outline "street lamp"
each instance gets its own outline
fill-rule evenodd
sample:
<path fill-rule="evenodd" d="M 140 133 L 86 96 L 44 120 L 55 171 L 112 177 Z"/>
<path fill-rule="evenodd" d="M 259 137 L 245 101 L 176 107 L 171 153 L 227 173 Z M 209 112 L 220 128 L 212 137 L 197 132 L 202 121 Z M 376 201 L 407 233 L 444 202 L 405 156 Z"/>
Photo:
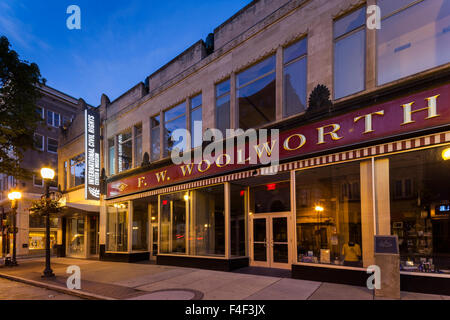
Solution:
<path fill-rule="evenodd" d="M 21 193 L 17 191 L 13 191 L 8 194 L 9 201 L 10 199 L 11 201 L 12 216 L 13 224 L 13 246 L 12 259 L 10 265 L 12 266 L 16 266 L 18 265 L 16 257 L 16 240 L 17 236 L 16 231 L 16 217 L 17 213 L 18 201 L 19 200 L 21 199 L 22 195 Z"/>
<path fill-rule="evenodd" d="M 46 221 L 46 239 L 45 248 L 46 252 L 45 259 L 45 269 L 43 273 L 43 277 L 48 278 L 55 277 L 50 265 L 50 213 L 48 209 L 48 202 L 50 199 L 50 194 L 49 189 L 50 185 L 50 181 L 54 179 L 55 175 L 55 171 L 50 168 L 41 168 L 41 175 L 44 181 L 45 185 L 45 192 L 46 214 L 45 213 Z"/>

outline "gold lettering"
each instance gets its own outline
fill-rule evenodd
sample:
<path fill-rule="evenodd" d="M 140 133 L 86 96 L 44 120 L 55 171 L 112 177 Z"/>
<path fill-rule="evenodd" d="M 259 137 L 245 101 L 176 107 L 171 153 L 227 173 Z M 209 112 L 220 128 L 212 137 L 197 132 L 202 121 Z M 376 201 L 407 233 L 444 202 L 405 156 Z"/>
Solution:
<path fill-rule="evenodd" d="M 189 176 L 190 174 L 191 176 L 193 168 L 194 164 L 191 164 L 187 165 L 181 166 L 181 168 L 184 178 L 186 175 L 187 172 Z"/>
<path fill-rule="evenodd" d="M 226 154 L 221 155 L 223 156 L 217 158 L 216 163 L 217 167 L 220 168 L 224 167 L 230 164 L 232 160 L 230 155 Z M 222 161 L 220 161 L 224 156 L 227 159 L 225 163 L 223 164 L 222 165 Z"/>
<path fill-rule="evenodd" d="M 138 178 L 138 188 L 141 188 L 143 186 L 147 186 L 147 185 L 146 181 L 145 183 L 146 177 L 142 177 Z"/>
<path fill-rule="evenodd" d="M 357 117 L 354 119 L 354 123 L 356 123 L 360 120 L 364 118 L 365 120 L 365 129 L 364 134 L 368 134 L 369 133 L 374 132 L 373 127 L 373 122 L 372 124 L 373 116 L 375 115 L 384 116 L 385 113 L 384 110 L 383 110 L 376 112 L 364 115 L 364 116 Z"/>
<path fill-rule="evenodd" d="M 201 173 L 205 172 L 210 169 L 211 163 L 210 161 L 205 159 L 206 160 L 201 160 L 203 161 L 199 163 L 198 167 L 198 171 Z M 206 169 L 204 169 L 203 171 L 202 166 L 203 163 L 207 163 L 207 165 Z"/>
<path fill-rule="evenodd" d="M 294 134 L 287 138 L 284 143 L 284 149 L 288 151 L 293 151 L 297 150 L 301 148 L 305 145 L 306 141 L 306 137 L 304 135 L 300 134 Z M 298 146 L 294 148 L 291 148 L 289 144 L 290 140 L 295 137 L 298 137 L 300 140 L 300 142 Z"/>
<path fill-rule="evenodd" d="M 158 182 L 164 181 L 163 182 L 166 180 L 167 171 L 163 171 L 163 172 L 156 173 L 156 175 Z"/>
<path fill-rule="evenodd" d="M 415 102 L 414 101 L 410 103 L 402 105 L 404 112 L 404 121 L 401 125 L 405 125 L 409 124 L 414 123 L 416 122 L 412 119 L 412 114 L 423 111 L 428 111 L 428 117 L 424 119 L 427 120 L 440 116 L 437 112 L 437 98 L 441 95 L 437 95 L 435 96 L 424 99 L 429 102 L 428 103 L 428 107 L 423 108 L 415 110 L 412 110 L 412 106 Z"/>
<path fill-rule="evenodd" d="M 273 140 L 272 143 L 271 147 L 269 147 L 268 142 L 263 143 L 264 150 L 265 150 L 268 156 L 269 157 L 270 157 L 273 151 L 273 149 L 277 141 L 278 140 Z M 260 149 L 260 145 L 259 145 L 254 146 L 254 147 L 258 155 L 258 158 L 261 158 L 263 153 L 263 150 Z"/>
<path fill-rule="evenodd" d="M 316 144 L 324 144 L 325 142 L 325 135 L 330 135 L 331 139 L 336 141 L 341 139 L 344 137 L 339 137 L 339 135 L 337 133 L 340 129 L 341 128 L 339 124 L 332 124 L 323 127 L 317 128 L 318 132 L 318 143 Z M 334 129 L 330 132 L 326 132 L 325 134 L 325 129 L 331 127 Z"/>

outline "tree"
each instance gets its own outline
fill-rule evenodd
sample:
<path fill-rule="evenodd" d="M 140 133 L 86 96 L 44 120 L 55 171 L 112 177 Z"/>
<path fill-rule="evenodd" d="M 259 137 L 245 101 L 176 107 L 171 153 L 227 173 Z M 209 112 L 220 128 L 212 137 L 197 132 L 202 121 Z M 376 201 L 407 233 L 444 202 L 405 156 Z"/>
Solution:
<path fill-rule="evenodd" d="M 26 150 L 34 148 L 34 133 L 40 121 L 42 120 L 36 111 L 36 103 L 40 96 L 39 86 L 45 85 L 45 80 L 41 76 L 39 68 L 35 63 L 20 60 L 18 54 L 14 51 L 10 49 L 10 44 L 7 38 L 3 36 L 0 39 L 0 173 L 12 176 L 18 179 L 27 179 L 31 177 L 31 172 L 19 166 L 23 158 Z"/>

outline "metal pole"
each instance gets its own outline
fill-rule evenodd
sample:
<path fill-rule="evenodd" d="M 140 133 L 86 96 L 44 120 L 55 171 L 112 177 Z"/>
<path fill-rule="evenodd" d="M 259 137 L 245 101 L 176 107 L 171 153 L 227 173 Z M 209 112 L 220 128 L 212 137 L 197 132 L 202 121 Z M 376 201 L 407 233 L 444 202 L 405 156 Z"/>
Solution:
<path fill-rule="evenodd" d="M 46 178 L 45 181 L 45 188 L 46 214 L 46 246 L 45 269 L 42 277 L 46 278 L 50 278 L 55 277 L 55 276 L 51 268 L 50 255 L 50 214 L 48 208 L 48 202 L 50 197 L 49 190 L 49 180 L 48 182 Z"/>
<path fill-rule="evenodd" d="M 12 206 L 13 232 L 13 246 L 12 257 L 11 266 L 18 266 L 18 264 L 16 258 L 16 237 L 17 239 L 16 230 L 16 225 L 17 205 L 17 200 L 13 200 Z"/>

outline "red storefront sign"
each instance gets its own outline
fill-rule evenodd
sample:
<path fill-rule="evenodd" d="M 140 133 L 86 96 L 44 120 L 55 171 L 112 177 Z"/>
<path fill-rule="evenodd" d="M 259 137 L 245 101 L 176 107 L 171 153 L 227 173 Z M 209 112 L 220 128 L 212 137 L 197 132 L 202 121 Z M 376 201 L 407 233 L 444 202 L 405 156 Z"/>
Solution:
<path fill-rule="evenodd" d="M 330 150 L 346 146 L 375 141 L 380 139 L 447 125 L 450 125 L 450 83 L 438 88 L 432 89 L 403 98 L 351 112 L 332 118 L 305 125 L 298 128 L 281 132 L 278 139 L 268 142 L 265 148 L 260 146 L 262 150 L 266 152 L 272 148 L 278 148 L 280 161 Z M 229 156 L 225 153 L 217 156 L 218 162 L 213 162 L 205 160 L 199 164 L 179 165 L 173 165 L 128 177 L 108 184 L 107 196 L 110 198 L 163 187 L 179 183 L 218 175 L 241 169 L 248 169 L 252 165 L 244 164 L 228 163 Z M 238 146 L 234 151 L 235 155 L 239 150 Z"/>

